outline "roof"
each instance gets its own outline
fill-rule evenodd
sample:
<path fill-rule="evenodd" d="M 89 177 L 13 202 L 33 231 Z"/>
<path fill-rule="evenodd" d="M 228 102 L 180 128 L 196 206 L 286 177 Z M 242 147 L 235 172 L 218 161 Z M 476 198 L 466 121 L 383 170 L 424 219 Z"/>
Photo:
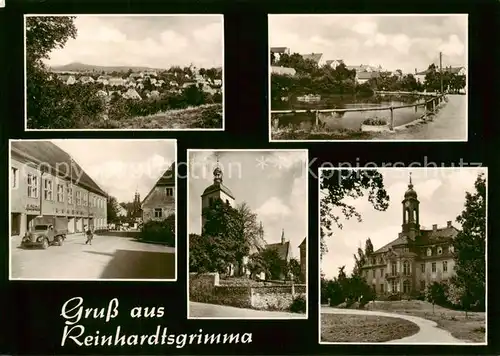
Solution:
<path fill-rule="evenodd" d="M 423 244 L 423 245 L 427 244 L 438 243 L 446 240 L 453 239 L 458 234 L 459 230 L 451 225 L 446 227 L 426 230 L 420 230 L 421 236 L 419 239 L 419 244 Z"/>
<path fill-rule="evenodd" d="M 37 164 L 48 164 L 53 169 L 53 173 L 64 177 L 73 180 L 74 184 L 80 185 L 96 194 L 107 197 L 107 193 L 102 190 L 75 161 L 71 164 L 72 159 L 70 155 L 58 146 L 51 142 L 46 140 L 29 141 L 11 141 L 11 152 L 21 156 Z M 77 177 L 81 174 L 80 178 L 77 182 Z"/>
<path fill-rule="evenodd" d="M 175 186 L 176 184 L 176 171 L 175 162 L 173 162 L 170 166 L 157 181 L 155 184 L 143 200 L 141 204 L 141 205 L 145 203 L 145 202 L 155 189 L 156 187 L 161 186 Z"/>
<path fill-rule="evenodd" d="M 284 243 L 278 243 L 268 244 L 266 245 L 266 249 L 271 250 L 276 250 L 278 254 L 282 260 L 287 260 L 289 256 L 290 247 L 290 243 L 291 242 L 287 241 Z"/>
<path fill-rule="evenodd" d="M 319 62 L 323 54 L 321 53 L 310 53 L 312 54 L 307 54 L 301 55 L 304 60 L 311 60 L 317 63 Z"/>
<path fill-rule="evenodd" d="M 289 47 L 271 47 L 270 50 L 272 53 L 283 53 L 287 52 L 288 48 Z"/>
<path fill-rule="evenodd" d="M 442 242 L 447 241 L 454 238 L 458 234 L 459 230 L 451 225 L 446 227 L 426 230 L 420 230 L 420 234 L 415 241 L 417 245 L 424 245 L 438 243 Z M 387 252 L 390 248 L 394 246 L 406 244 L 409 242 L 406 236 L 402 235 L 379 249 L 373 252 L 374 254 L 379 253 Z"/>
<path fill-rule="evenodd" d="M 206 195 L 220 190 L 221 191 L 223 192 L 233 199 L 235 199 L 233 194 L 229 188 L 222 183 L 214 183 L 205 189 L 202 195 L 202 197 Z"/>
<path fill-rule="evenodd" d="M 345 62 L 341 59 L 336 59 L 334 60 L 326 60 L 326 64 L 329 65 L 334 62 L 335 62 L 335 61 L 339 63 L 343 63 Z"/>
<path fill-rule="evenodd" d="M 305 237 L 299 246 L 300 248 L 301 246 L 306 244 L 306 239 L 308 238 Z"/>
<path fill-rule="evenodd" d="M 380 76 L 380 73 L 378 72 L 359 72 L 358 71 L 357 76 L 358 81 L 359 79 L 364 80 L 368 80 L 372 78 L 376 78 Z"/>
<path fill-rule="evenodd" d="M 457 74 L 464 68 L 463 66 L 453 67 L 449 66 L 451 67 L 445 67 L 443 68 L 443 72 L 448 72 L 453 74 Z M 415 74 L 416 75 L 426 75 L 429 71 L 429 69 L 422 71 Z M 438 71 L 439 71 L 438 67 L 437 70 Z"/>

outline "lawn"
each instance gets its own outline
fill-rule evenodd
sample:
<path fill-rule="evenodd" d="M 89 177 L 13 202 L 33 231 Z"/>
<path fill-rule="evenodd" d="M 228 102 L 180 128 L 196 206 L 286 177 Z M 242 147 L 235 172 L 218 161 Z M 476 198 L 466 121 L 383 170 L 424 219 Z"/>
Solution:
<path fill-rule="evenodd" d="M 152 115 L 141 117 L 136 117 L 119 120 L 100 120 L 93 123 L 91 128 L 131 129 L 193 129 L 222 128 L 222 113 L 223 111 L 222 104 L 206 104 L 200 106 L 162 112 Z"/>
<path fill-rule="evenodd" d="M 417 325 L 409 321 L 397 318 L 376 316 L 331 314 L 321 314 L 321 341 L 326 342 L 351 342 L 356 343 L 367 342 L 383 342 L 400 339 L 406 337 L 416 334 L 420 330 Z"/>
<path fill-rule="evenodd" d="M 469 314 L 467 319 L 464 311 L 453 310 L 442 307 L 436 305 L 433 314 L 433 308 L 431 303 L 423 301 L 411 300 L 413 301 L 395 301 L 387 302 L 379 301 L 367 303 L 366 310 L 391 312 L 424 318 L 430 320 L 435 321 L 439 327 L 450 332 L 454 337 L 468 342 L 483 343 L 486 341 L 485 334 L 485 313 L 474 312 Z"/>

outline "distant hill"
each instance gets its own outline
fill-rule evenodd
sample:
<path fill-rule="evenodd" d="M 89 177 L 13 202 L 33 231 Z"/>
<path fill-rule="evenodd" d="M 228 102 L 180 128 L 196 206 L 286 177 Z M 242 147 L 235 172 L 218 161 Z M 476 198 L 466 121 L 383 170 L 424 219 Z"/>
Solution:
<path fill-rule="evenodd" d="M 118 66 L 105 66 L 91 65 L 80 63 L 71 63 L 66 65 L 60 66 L 55 66 L 51 67 L 51 71 L 58 72 L 103 72 L 126 72 L 130 70 L 135 72 L 144 71 L 161 71 L 166 69 L 151 68 L 147 67 L 140 67 Z"/>

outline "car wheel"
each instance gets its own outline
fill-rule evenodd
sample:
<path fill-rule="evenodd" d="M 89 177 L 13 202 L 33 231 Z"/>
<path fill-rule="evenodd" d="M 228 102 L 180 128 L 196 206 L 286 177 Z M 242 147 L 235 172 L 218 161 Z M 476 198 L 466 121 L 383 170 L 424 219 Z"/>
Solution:
<path fill-rule="evenodd" d="M 43 249 L 47 249 L 49 247 L 49 243 L 48 239 L 45 238 L 42 243 L 42 247 Z"/>
<path fill-rule="evenodd" d="M 63 243 L 63 239 L 65 239 L 61 236 L 60 235 L 57 239 L 57 244 L 58 246 L 62 246 Z"/>

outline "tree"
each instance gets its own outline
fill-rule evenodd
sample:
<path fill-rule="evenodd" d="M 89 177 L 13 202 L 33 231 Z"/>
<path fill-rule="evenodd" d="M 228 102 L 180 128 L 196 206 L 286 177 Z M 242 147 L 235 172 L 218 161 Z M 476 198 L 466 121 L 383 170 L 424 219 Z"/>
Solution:
<path fill-rule="evenodd" d="M 346 169 L 340 170 L 335 169 L 327 171 L 323 170 L 320 179 L 320 190 L 325 195 L 321 198 L 320 211 L 320 234 L 321 256 L 327 252 L 325 238 L 329 237 L 333 234 L 332 229 L 334 224 L 341 230 L 343 226 L 340 221 L 339 212 L 343 215 L 346 220 L 356 216 L 358 221 L 362 221 L 362 218 L 353 205 L 349 205 L 345 200 L 347 198 L 357 199 L 368 194 L 368 200 L 376 211 L 385 211 L 389 205 L 389 197 L 384 187 L 383 176 L 377 170 L 350 170 Z"/>
<path fill-rule="evenodd" d="M 257 221 L 257 215 L 250 208 L 247 203 L 243 202 L 236 207 L 237 213 L 239 219 L 240 227 L 243 231 L 245 241 L 248 243 L 249 247 L 252 251 L 259 251 L 263 249 L 266 244 L 262 237 L 263 235 L 263 231 L 261 231 L 261 227 Z"/>
<path fill-rule="evenodd" d="M 433 284 L 428 285 L 426 292 L 426 300 L 427 300 L 432 303 L 433 307 L 433 315 L 435 311 L 435 304 L 441 305 L 446 304 L 447 298 L 447 296 L 446 285 L 441 283 L 435 282 L 431 283 Z"/>
<path fill-rule="evenodd" d="M 205 248 L 207 253 L 210 258 L 210 263 L 207 269 L 211 271 L 224 272 L 229 265 L 234 264 L 241 264 L 243 257 L 248 255 L 250 248 L 248 241 L 245 240 L 244 226 L 242 225 L 240 217 L 237 210 L 233 208 L 228 204 L 219 199 L 215 199 L 209 207 L 205 208 L 202 213 L 205 220 L 202 233 L 202 242 L 200 248 Z"/>
<path fill-rule="evenodd" d="M 292 258 L 288 263 L 288 268 L 287 268 L 289 272 L 293 277 L 293 278 L 295 281 L 299 280 L 301 273 L 301 268 L 300 264 L 298 260 L 294 258 Z"/>
<path fill-rule="evenodd" d="M 247 267 L 249 269 L 251 277 L 255 277 L 257 274 L 264 273 L 265 276 L 269 275 L 269 270 L 265 260 L 263 256 L 260 252 L 256 252 L 251 255 L 248 262 Z"/>
<path fill-rule="evenodd" d="M 462 306 L 468 306 L 475 305 L 484 310 L 485 306 L 486 290 L 486 263 L 485 259 L 486 247 L 486 179 L 482 173 L 477 178 L 474 185 L 475 193 L 466 192 L 465 210 L 457 217 L 457 222 L 462 225 L 462 229 L 457 235 L 453 241 L 455 266 L 455 275 L 451 281 L 463 294 L 459 299 Z"/>
<path fill-rule="evenodd" d="M 365 255 L 367 256 L 371 255 L 374 251 L 374 248 L 370 238 L 368 238 L 365 243 Z"/>
<path fill-rule="evenodd" d="M 111 196 L 108 196 L 107 203 L 107 219 L 109 223 L 117 223 L 119 219 L 118 218 L 118 203 L 115 197 Z"/>
<path fill-rule="evenodd" d="M 211 272 L 219 270 L 219 268 L 216 261 L 212 261 L 207 247 L 209 242 L 201 236 L 194 234 L 189 234 L 189 268 L 190 272 L 195 272 L 200 273 Z M 222 261 L 221 270 L 226 266 L 224 261 Z"/>
<path fill-rule="evenodd" d="M 362 274 L 362 267 L 366 264 L 367 256 L 363 250 L 364 249 L 358 248 L 357 256 L 355 253 L 354 256 L 355 260 L 355 264 L 353 269 L 352 276 L 361 276 Z"/>
<path fill-rule="evenodd" d="M 287 261 L 282 259 L 277 250 L 271 248 L 263 251 L 261 253 L 263 259 L 271 280 L 278 280 L 287 275 L 288 270 L 287 269 Z"/>

